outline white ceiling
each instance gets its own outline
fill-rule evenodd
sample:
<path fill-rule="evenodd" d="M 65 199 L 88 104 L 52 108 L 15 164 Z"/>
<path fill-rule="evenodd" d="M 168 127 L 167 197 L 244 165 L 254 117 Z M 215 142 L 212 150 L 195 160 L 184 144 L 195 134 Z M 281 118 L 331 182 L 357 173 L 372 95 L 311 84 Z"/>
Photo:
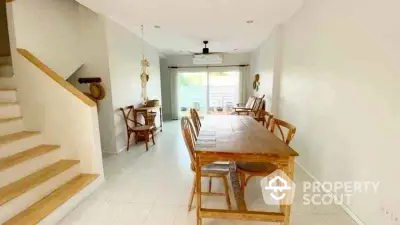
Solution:
<path fill-rule="evenodd" d="M 239 52 L 244 52 L 253 50 L 259 46 L 268 36 L 273 28 L 278 24 L 283 22 L 291 17 L 302 6 L 302 0 L 196 0 L 107 0 L 102 0 L 103 6 L 99 8 L 100 1 L 90 0 L 77 0 L 90 8 L 97 7 L 106 15 L 138 35 L 141 36 L 140 25 L 144 24 L 144 39 L 149 43 L 157 48 L 161 51 L 167 54 L 179 54 L 191 52 L 200 52 L 203 47 L 202 40 L 209 40 L 209 47 L 212 52 L 235 52 L 235 48 Z M 246 24 L 247 20 L 253 20 L 254 24 Z M 154 25 L 159 25 L 161 29 L 155 29 Z"/>

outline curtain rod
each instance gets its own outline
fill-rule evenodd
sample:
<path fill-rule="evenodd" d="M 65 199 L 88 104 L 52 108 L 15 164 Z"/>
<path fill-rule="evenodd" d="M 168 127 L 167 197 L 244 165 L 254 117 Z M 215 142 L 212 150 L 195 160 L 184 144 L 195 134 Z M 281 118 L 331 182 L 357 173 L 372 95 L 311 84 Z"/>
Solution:
<path fill-rule="evenodd" d="M 169 66 L 168 68 L 172 69 L 185 68 L 204 68 L 217 67 L 215 68 L 222 67 L 245 67 L 249 66 L 248 64 L 245 64 L 241 65 L 230 65 L 214 66 Z"/>

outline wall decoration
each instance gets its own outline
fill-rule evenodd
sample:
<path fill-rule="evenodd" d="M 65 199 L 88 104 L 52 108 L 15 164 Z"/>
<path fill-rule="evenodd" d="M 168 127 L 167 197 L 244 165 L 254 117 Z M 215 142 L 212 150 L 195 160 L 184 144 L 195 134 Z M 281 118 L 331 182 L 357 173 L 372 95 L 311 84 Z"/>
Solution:
<path fill-rule="evenodd" d="M 87 77 L 83 78 L 78 78 L 78 83 L 83 84 L 89 84 L 89 92 L 85 92 L 83 93 L 97 103 L 99 103 L 99 101 L 104 99 L 106 95 L 105 89 L 101 83 L 102 81 L 100 77 Z"/>
<path fill-rule="evenodd" d="M 258 74 L 256 74 L 254 75 L 253 88 L 256 92 L 257 91 L 259 90 L 260 83 L 259 79 L 260 81 L 260 75 Z"/>
<path fill-rule="evenodd" d="M 147 68 L 151 65 L 145 57 L 145 53 L 144 49 L 145 47 L 143 25 L 141 25 L 142 39 L 142 52 L 141 69 L 141 73 L 140 77 L 141 81 L 141 96 L 142 104 L 145 105 L 147 104 L 148 97 L 147 96 L 147 84 L 149 80 L 149 74 L 147 70 Z"/>
<path fill-rule="evenodd" d="M 148 97 L 147 96 L 147 84 L 149 80 L 149 75 L 147 71 L 147 69 L 150 65 L 147 59 L 143 58 L 141 62 L 142 69 L 140 77 L 141 79 L 141 87 L 142 89 L 141 94 L 142 104 L 145 105 L 147 104 Z"/>
<path fill-rule="evenodd" d="M 99 106 L 101 100 L 102 100 L 106 97 L 106 93 L 105 89 L 101 83 L 102 81 L 100 77 L 86 77 L 84 78 L 78 78 L 78 83 L 83 84 L 89 84 L 89 92 L 83 92 L 83 93 L 95 102 L 96 102 L 98 111 L 100 109 Z"/>
<path fill-rule="evenodd" d="M 90 92 L 90 95 L 93 100 L 94 98 L 96 102 L 97 102 L 104 99 L 106 94 L 105 91 L 104 87 L 99 83 L 93 83 L 95 82 L 91 83 L 89 88 Z"/>

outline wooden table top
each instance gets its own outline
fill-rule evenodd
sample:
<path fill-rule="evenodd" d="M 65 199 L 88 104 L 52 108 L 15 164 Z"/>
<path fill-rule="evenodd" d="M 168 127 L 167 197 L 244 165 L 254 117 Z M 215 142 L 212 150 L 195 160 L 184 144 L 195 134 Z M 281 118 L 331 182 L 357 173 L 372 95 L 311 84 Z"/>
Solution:
<path fill-rule="evenodd" d="M 281 157 L 298 156 L 297 152 L 283 142 L 259 123 L 249 116 L 225 115 L 213 115 L 211 116 L 206 116 L 202 123 L 202 125 L 196 146 L 195 151 L 199 153 L 223 154 L 246 155 L 263 155 Z"/>

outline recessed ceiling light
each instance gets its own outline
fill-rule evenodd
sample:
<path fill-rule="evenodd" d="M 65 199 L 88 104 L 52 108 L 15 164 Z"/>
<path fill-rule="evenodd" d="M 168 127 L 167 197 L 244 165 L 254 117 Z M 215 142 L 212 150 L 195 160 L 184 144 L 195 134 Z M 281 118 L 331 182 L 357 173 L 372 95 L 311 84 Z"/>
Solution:
<path fill-rule="evenodd" d="M 154 28 L 156 29 L 160 29 L 160 26 L 159 25 L 155 25 Z"/>
<path fill-rule="evenodd" d="M 245 22 L 248 24 L 251 24 L 255 22 L 253 20 L 249 20 Z"/>

